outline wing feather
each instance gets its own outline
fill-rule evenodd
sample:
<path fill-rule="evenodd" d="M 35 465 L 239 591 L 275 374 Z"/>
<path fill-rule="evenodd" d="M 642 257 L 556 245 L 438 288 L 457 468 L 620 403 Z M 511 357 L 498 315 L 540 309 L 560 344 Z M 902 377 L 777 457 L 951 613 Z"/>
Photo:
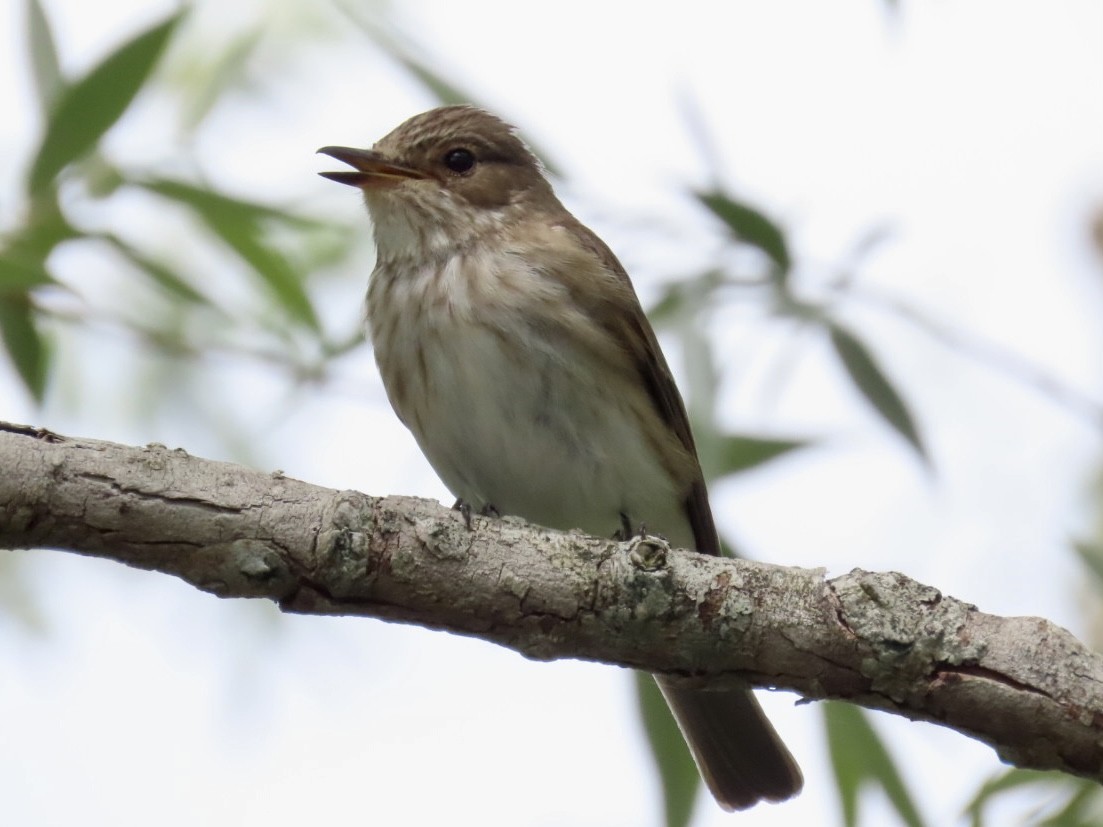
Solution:
<path fill-rule="evenodd" d="M 678 438 L 691 470 L 690 481 L 683 505 L 696 542 L 696 550 L 718 556 L 722 553 L 685 406 L 653 330 L 643 311 L 627 273 L 615 255 L 599 237 L 568 214 L 559 224 L 577 238 L 587 250 L 598 258 L 607 272 L 614 276 L 622 289 L 614 292 L 604 291 L 597 297 L 592 285 L 578 284 L 575 289 L 587 295 L 575 297 L 589 300 L 604 306 L 591 308 L 590 315 L 607 329 L 608 333 L 626 349 L 659 418 Z"/>

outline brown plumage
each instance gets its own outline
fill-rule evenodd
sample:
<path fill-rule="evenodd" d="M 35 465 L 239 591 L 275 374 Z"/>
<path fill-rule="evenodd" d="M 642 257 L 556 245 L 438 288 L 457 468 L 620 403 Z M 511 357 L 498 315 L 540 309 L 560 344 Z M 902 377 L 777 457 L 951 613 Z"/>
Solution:
<path fill-rule="evenodd" d="M 626 521 L 667 536 L 674 545 L 719 555 L 720 547 L 683 402 L 628 277 L 611 250 L 561 206 L 538 162 L 509 125 L 482 110 L 466 106 L 440 108 L 411 118 L 367 151 L 331 146 L 320 150 L 355 168 L 323 176 L 362 188 L 373 223 L 378 256 L 368 292 L 368 315 L 376 357 L 390 401 L 450 491 L 474 509 L 492 508 L 550 527 L 608 536 Z M 780 801 L 800 791 L 800 771 L 748 690 L 705 692 L 658 681 L 713 795 L 725 809 L 742 809 L 762 800 Z"/>

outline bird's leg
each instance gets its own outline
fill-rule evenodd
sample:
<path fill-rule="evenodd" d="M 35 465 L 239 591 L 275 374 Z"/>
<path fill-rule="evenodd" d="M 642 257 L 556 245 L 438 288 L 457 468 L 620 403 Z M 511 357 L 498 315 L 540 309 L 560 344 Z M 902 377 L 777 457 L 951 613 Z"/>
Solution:
<path fill-rule="evenodd" d="M 620 511 L 619 516 L 621 524 L 619 528 L 613 533 L 613 539 L 623 542 L 631 538 L 633 534 L 632 524 L 628 514 Z"/>
<path fill-rule="evenodd" d="M 458 511 L 462 516 L 468 530 L 473 530 L 472 517 L 474 513 L 470 504 L 461 498 L 458 498 L 452 507 L 452 510 Z M 496 506 L 490 503 L 486 503 L 479 509 L 477 513 L 482 516 L 489 518 L 498 518 L 502 517 Z"/>
<path fill-rule="evenodd" d="M 632 539 L 644 539 L 650 537 L 657 537 L 665 542 L 669 542 L 664 535 L 653 534 L 649 534 L 645 523 L 641 522 L 638 526 L 634 528 L 631 520 L 627 513 L 620 511 L 619 516 L 622 525 L 613 533 L 613 539 L 621 542 L 625 542 Z"/>
<path fill-rule="evenodd" d="M 472 522 L 472 510 L 470 504 L 461 498 L 458 498 L 452 507 L 452 510 L 458 511 L 464 519 L 465 525 L 469 531 L 473 529 Z"/>

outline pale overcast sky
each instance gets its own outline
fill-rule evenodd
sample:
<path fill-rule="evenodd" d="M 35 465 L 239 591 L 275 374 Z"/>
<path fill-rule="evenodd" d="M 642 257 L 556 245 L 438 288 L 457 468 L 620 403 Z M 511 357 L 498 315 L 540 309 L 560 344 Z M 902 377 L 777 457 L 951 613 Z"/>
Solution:
<path fill-rule="evenodd" d="M 866 232 L 887 225 L 893 234 L 862 270 L 862 281 L 1103 400 L 1101 261 L 1090 247 L 1089 222 L 1103 204 L 1103 3 L 904 3 L 898 16 L 879 2 L 449 3 L 414 0 L 397 5 L 396 19 L 466 85 L 553 153 L 573 181 L 563 198 L 616 249 L 647 300 L 658 282 L 702 263 L 710 238 L 684 196 L 685 185 L 708 183 L 708 169 L 683 117 L 682 100 L 695 100 L 722 158 L 728 183 L 784 223 L 808 285 L 816 286 Z M 6 824 L 235 824 L 657 825 L 658 801 L 626 674 L 578 663 L 536 664 L 478 641 L 361 620 L 279 619 L 157 576 L 51 553 L 26 562 L 27 584 L 43 607 L 49 632 L 31 637 L 0 617 L 0 707 L 7 713 L 0 761 Z M 843 374 L 813 337 L 779 390 L 770 378 L 790 340 L 753 314 L 725 311 L 713 321 L 726 374 L 720 393 L 724 419 L 735 429 L 822 437 L 821 447 L 715 489 L 719 523 L 760 559 L 792 565 L 899 570 L 996 614 L 1047 616 L 1087 636 L 1079 572 L 1068 541 L 1091 526 L 1089 488 L 1099 465 L 1100 433 L 1021 382 L 948 349 L 883 313 L 855 304 L 845 314 L 868 338 L 915 408 L 937 468 L 930 476 L 848 390 Z M 358 218 L 356 194 L 318 178 L 318 145 L 369 143 L 432 102 L 350 28 L 349 36 L 323 48 L 303 48 L 258 82 L 265 94 L 222 106 L 198 147 L 206 175 L 237 192 L 299 200 L 303 207 Z M 260 464 L 324 485 L 451 499 L 385 405 L 369 353 L 344 368 L 337 388 L 283 411 L 274 379 L 250 368 L 212 366 Z M 877 718 L 932 824 L 953 824 L 968 794 L 1000 767 L 990 749 L 931 726 Z M 5 364 L 0 364 L 0 417 L 90 437 L 169 444 L 206 456 L 226 449 L 185 419 L 119 417 L 110 399 L 54 399 L 44 411 L 33 410 Z M 0 129 L 0 221 L 11 224 L 21 175 L 36 137 L 20 1 L 0 2 L 0 102 L 10 115 Z M 737 817 L 741 825 L 838 824 L 817 709 L 778 692 L 764 702 L 804 768 L 807 786 L 800 800 Z M 127 0 L 46 2 L 67 68 L 78 72 L 173 4 Z M 102 334 L 67 366 L 101 376 L 105 395 L 128 344 Z M 199 24 L 215 35 L 266 6 L 257 2 L 200 2 Z M 159 161 L 156 122 L 112 133 L 108 151 Z M 95 262 L 61 255 L 54 264 L 75 285 L 98 279 Z M 336 315 L 353 313 L 369 264 L 327 305 Z M 702 799 L 695 825 L 729 825 L 736 821 Z M 893 824 L 876 801 L 865 824 Z M 664 223 L 658 241 L 645 227 Z"/>

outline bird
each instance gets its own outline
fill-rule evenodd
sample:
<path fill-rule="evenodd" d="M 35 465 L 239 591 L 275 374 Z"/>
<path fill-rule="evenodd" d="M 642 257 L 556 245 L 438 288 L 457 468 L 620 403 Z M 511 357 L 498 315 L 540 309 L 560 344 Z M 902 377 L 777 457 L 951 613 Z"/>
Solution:
<path fill-rule="evenodd" d="M 360 189 L 371 220 L 377 256 L 367 291 L 367 325 L 388 400 L 465 514 L 513 515 L 545 527 L 608 536 L 644 528 L 668 539 L 673 546 L 719 556 L 721 549 L 684 402 L 627 273 L 609 247 L 562 206 L 543 166 L 512 125 L 472 105 L 449 105 L 412 116 L 368 149 L 329 145 L 318 150 L 350 167 L 321 176 Z M 761 801 L 781 801 L 796 795 L 804 783 L 798 766 L 748 688 L 711 691 L 656 678 L 714 800 L 725 810 L 745 809 Z"/>

